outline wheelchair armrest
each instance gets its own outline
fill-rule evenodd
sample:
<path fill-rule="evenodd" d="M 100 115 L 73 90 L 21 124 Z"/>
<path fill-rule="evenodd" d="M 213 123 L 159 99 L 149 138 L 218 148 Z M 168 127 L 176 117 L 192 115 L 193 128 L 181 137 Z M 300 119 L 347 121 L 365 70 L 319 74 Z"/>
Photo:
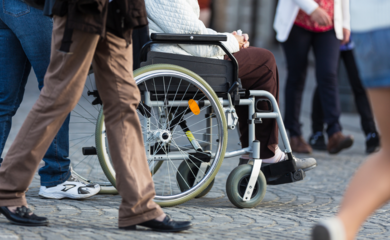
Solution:
<path fill-rule="evenodd" d="M 157 41 L 176 41 L 195 42 L 216 42 L 227 41 L 227 36 L 225 35 L 216 35 L 196 34 L 176 34 L 156 33 L 152 33 L 151 35 L 151 39 Z"/>

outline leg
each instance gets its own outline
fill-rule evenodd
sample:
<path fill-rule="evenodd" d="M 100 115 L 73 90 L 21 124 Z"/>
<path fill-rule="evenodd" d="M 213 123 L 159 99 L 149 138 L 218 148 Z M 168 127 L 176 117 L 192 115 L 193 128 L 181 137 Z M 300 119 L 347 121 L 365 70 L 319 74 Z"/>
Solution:
<path fill-rule="evenodd" d="M 318 87 L 317 86 L 313 94 L 312 107 L 311 119 L 312 121 L 312 133 L 314 134 L 318 132 L 323 132 L 323 124 L 324 126 L 323 117 L 323 111 L 322 107 L 321 102 L 318 91 Z"/>
<path fill-rule="evenodd" d="M 7 139 L 11 128 L 12 118 L 15 114 L 22 100 L 24 92 L 24 87 L 30 72 L 31 66 L 25 54 L 21 45 L 13 31 L 0 19 L 0 52 L 5 53 L 0 55 L 0 64 L 2 67 L 0 70 L 0 157 L 3 151 Z M 0 158 L 1 165 L 2 159 Z"/>
<path fill-rule="evenodd" d="M 74 31 L 72 41 L 71 50 L 74 54 L 67 54 L 56 51 L 60 46 L 66 22 L 66 17 L 54 17 L 53 38 L 53 42 L 51 52 L 51 61 L 45 76 L 45 85 L 37 101 L 28 115 L 14 142 L 8 152 L 0 169 L 0 206 L 15 206 L 26 205 L 25 193 L 32 180 L 34 173 L 37 169 L 40 161 L 49 147 L 56 134 L 72 109 L 77 103 L 82 93 L 83 88 L 87 75 L 99 37 L 98 35 L 84 33 L 79 31 Z"/>
<path fill-rule="evenodd" d="M 114 168 L 116 172 L 116 186 L 122 198 L 122 202 L 119 211 L 119 227 L 126 227 L 141 223 L 158 217 L 164 214 L 161 209 L 153 200 L 155 195 L 154 186 L 149 169 L 144 148 L 141 126 L 137 114 L 136 109 L 140 101 L 140 94 L 137 86 L 134 80 L 132 70 L 132 46 L 126 46 L 125 40 L 110 33 L 108 33 L 105 39 L 99 41 L 93 63 L 97 87 L 103 102 L 103 108 L 109 146 Z"/>
<path fill-rule="evenodd" d="M 339 122 L 340 112 L 341 114 L 340 107 L 337 80 L 338 61 L 340 54 L 340 41 L 336 38 L 334 30 L 321 33 L 315 33 L 313 39 L 313 48 L 316 60 L 316 75 L 319 93 L 324 116 L 324 121 L 327 125 L 328 142 L 327 149 L 329 153 L 336 154 L 342 150 L 350 147 L 353 143 L 353 136 L 344 136 L 341 132 L 341 126 Z"/>
<path fill-rule="evenodd" d="M 4 20 L 13 32 L 17 38 L 17 42 L 21 44 L 23 50 L 25 55 L 31 64 L 37 77 L 39 89 L 42 89 L 46 71 L 50 61 L 50 51 L 52 28 L 53 26 L 52 21 L 49 17 L 43 16 L 43 12 L 37 9 L 30 7 L 28 12 L 18 17 L 8 14 L 4 14 Z M 61 183 L 68 179 L 70 174 L 69 166 L 71 161 L 68 159 L 69 151 L 69 142 L 68 138 L 69 126 L 69 116 L 58 134 L 49 148 L 43 159 L 45 162 L 45 166 L 39 170 L 42 186 L 53 186 Z M 16 12 L 15 7 L 22 11 L 27 5 L 20 1 L 15 1 L 12 10 Z M 23 95 L 23 91 L 21 91 L 21 98 Z M 36 28 L 37 25 L 41 27 Z"/>
<path fill-rule="evenodd" d="M 325 141 L 325 138 L 323 134 L 324 125 L 323 118 L 324 118 L 322 104 L 321 106 L 321 102 L 318 91 L 318 87 L 317 86 L 313 94 L 312 109 L 311 117 L 312 123 L 312 133 L 310 137 L 309 138 L 309 143 L 312 148 L 318 150 L 326 150 L 327 148 Z"/>
<path fill-rule="evenodd" d="M 356 106 L 358 111 L 361 118 L 361 122 L 362 128 L 366 136 L 370 133 L 375 133 L 377 132 L 374 119 L 369 101 L 368 100 L 366 92 L 362 84 L 356 64 L 352 49 L 348 51 L 341 51 L 341 57 L 344 62 L 347 71 L 348 77 L 354 96 Z"/>
<path fill-rule="evenodd" d="M 285 126 L 292 137 L 301 136 L 300 121 L 299 122 L 302 97 L 306 77 L 307 63 L 307 58 L 311 45 L 311 33 L 304 29 L 293 25 L 289 38 L 282 45 L 286 57 L 288 73 L 285 91 Z"/>
<path fill-rule="evenodd" d="M 308 59 L 307 58 L 311 45 L 312 33 L 304 29 L 294 25 L 287 41 L 282 44 L 285 54 L 287 63 L 288 73 L 287 81 L 285 91 L 285 112 L 284 119 L 286 128 L 290 134 L 290 142 L 292 151 L 299 153 L 310 153 L 312 150 L 302 137 L 301 126 L 299 119 L 300 119 L 300 113 L 302 97 L 306 77 L 307 63 Z"/>
<path fill-rule="evenodd" d="M 390 162 L 388 157 L 390 154 L 390 132 L 388 108 L 390 101 L 390 88 L 385 88 L 381 89 L 369 89 L 368 93 L 373 111 L 377 121 L 381 134 L 382 148 L 379 152 L 372 155 L 367 160 L 357 172 L 353 178 L 344 196 L 338 216 L 343 223 L 347 234 L 347 239 L 354 239 L 362 223 L 377 209 L 390 200 L 390 190 L 387 183 L 390 182 Z"/>
<path fill-rule="evenodd" d="M 270 92 L 276 99 L 278 102 L 279 94 L 279 79 L 278 72 L 274 56 L 270 51 L 261 48 L 249 47 L 251 48 L 244 49 L 234 54 L 234 55 L 238 62 L 239 66 L 239 77 L 241 80 L 244 88 L 250 90 L 264 90 Z M 263 119 L 263 123 L 256 125 L 255 135 L 256 139 L 260 141 L 260 152 L 262 158 L 272 158 L 275 154 L 275 149 L 278 144 L 278 127 L 276 121 L 273 119 Z M 247 106 L 237 106 L 236 110 L 239 117 L 239 124 L 241 136 L 240 139 L 243 147 L 249 146 L 248 139 L 248 110 Z M 267 104 L 264 103 L 258 108 L 263 109 L 267 109 Z"/>
<path fill-rule="evenodd" d="M 316 61 L 316 76 L 318 85 L 319 95 L 323 109 L 324 117 L 324 122 L 328 125 L 327 132 L 329 136 L 330 136 L 337 132 L 341 131 L 341 125 L 339 124 L 340 110 L 339 97 L 338 93 L 337 78 L 338 61 L 340 53 L 339 49 L 340 45 L 340 41 L 336 38 L 334 30 L 331 30 L 326 32 L 314 34 L 313 41 L 313 49 Z"/>

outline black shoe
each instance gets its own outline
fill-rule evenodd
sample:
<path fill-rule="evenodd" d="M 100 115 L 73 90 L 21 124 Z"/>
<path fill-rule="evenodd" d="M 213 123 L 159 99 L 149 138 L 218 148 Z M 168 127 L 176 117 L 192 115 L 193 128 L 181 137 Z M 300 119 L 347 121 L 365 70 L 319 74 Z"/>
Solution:
<path fill-rule="evenodd" d="M 325 142 L 325 138 L 322 132 L 316 132 L 316 133 L 311 135 L 309 139 L 309 143 L 312 148 L 316 150 L 320 150 L 323 151 L 327 150 L 327 144 Z"/>
<path fill-rule="evenodd" d="M 370 154 L 371 153 L 378 151 L 380 147 L 380 141 L 379 136 L 377 132 L 372 132 L 374 133 L 369 133 L 366 138 L 366 153 Z"/>
<path fill-rule="evenodd" d="M 178 232 L 190 229 L 192 225 L 190 221 L 174 221 L 170 219 L 167 215 L 163 221 L 159 221 L 155 220 L 155 219 L 138 224 L 137 225 L 147 227 L 154 231 L 167 232 Z M 133 225 L 131 226 L 123 227 L 119 227 L 120 229 L 129 230 L 136 230 L 136 225 Z"/>
<path fill-rule="evenodd" d="M 11 223 L 24 226 L 47 226 L 49 223 L 48 219 L 44 217 L 40 217 L 34 214 L 30 214 L 31 210 L 28 208 L 24 206 L 20 207 L 18 207 L 14 213 L 9 210 L 8 207 L 0 207 L 0 213 L 4 214 L 4 215 Z"/>

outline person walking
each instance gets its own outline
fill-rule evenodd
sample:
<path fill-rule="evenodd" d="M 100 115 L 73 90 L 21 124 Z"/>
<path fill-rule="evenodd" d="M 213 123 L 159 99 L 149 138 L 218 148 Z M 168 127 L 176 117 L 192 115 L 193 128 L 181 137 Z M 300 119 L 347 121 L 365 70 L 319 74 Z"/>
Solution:
<path fill-rule="evenodd" d="M 20 105 L 22 101 L 27 80 L 32 67 L 37 78 L 39 90 L 43 89 L 43 79 L 50 61 L 50 50 L 52 27 L 52 20 L 48 17 L 43 15 L 42 11 L 29 6 L 21 0 L 10 1 L 2 0 L 3 11 L 0 11 L 0 106 L 0 165 L 3 160 L 1 157 L 6 142 L 11 129 L 12 119 Z M 45 164 L 39 171 L 41 185 L 39 196 L 47 198 L 59 199 L 63 198 L 80 199 L 87 198 L 97 194 L 100 190 L 99 184 L 86 184 L 77 180 L 71 173 L 69 154 L 69 125 L 70 115 L 68 115 L 43 158 Z M 65 189 L 65 185 L 70 185 L 75 187 Z"/>
<path fill-rule="evenodd" d="M 379 135 L 377 131 L 376 126 L 370 105 L 368 99 L 367 94 L 362 84 L 357 67 L 353 51 L 354 45 L 350 38 L 350 41 L 340 47 L 340 57 L 343 61 L 348 75 L 348 79 L 353 92 L 356 107 L 361 119 L 361 125 L 366 137 L 366 153 L 372 153 L 379 150 L 380 142 Z M 323 133 L 323 110 L 318 92 L 318 88 L 316 88 L 313 95 L 311 119 L 312 121 L 312 134 L 309 139 L 309 143 L 313 149 L 320 150 L 326 150 L 326 146 L 325 137 Z"/>
<path fill-rule="evenodd" d="M 16 138 L 4 159 L 0 172 L 0 212 L 15 224 L 37 226 L 48 225 L 48 219 L 31 213 L 27 205 L 25 193 L 46 150 L 70 112 L 76 105 L 81 96 L 91 62 L 93 63 L 96 83 L 103 105 L 108 142 L 116 176 L 116 187 L 122 199 L 119 211 L 119 228 L 127 230 L 135 230 L 138 224 L 160 231 L 181 231 L 191 228 L 191 223 L 187 221 L 180 222 L 172 221 L 153 200 L 155 192 L 144 149 L 142 132 L 136 109 L 140 101 L 140 93 L 134 80 L 132 69 L 132 47 L 131 43 L 132 29 L 147 25 L 145 6 L 143 0 L 114 0 L 76 1 L 66 1 L 46 0 L 45 5 L 45 15 L 53 15 L 53 30 L 51 50 L 51 60 L 44 79 L 45 85 L 37 101 L 28 115 Z"/>
<path fill-rule="evenodd" d="M 326 131 L 329 139 L 327 147 L 328 153 L 335 154 L 346 148 L 349 148 L 353 143 L 353 137 L 343 135 L 341 126 L 339 122 L 340 113 L 340 109 L 337 84 L 337 66 L 339 55 L 340 42 L 344 43 L 348 42 L 350 33 L 349 12 L 349 0 L 280 0 L 278 4 L 274 23 L 274 27 L 277 33 L 277 40 L 281 42 L 286 57 L 288 73 L 285 91 L 285 126 L 290 135 L 290 142 L 293 152 L 300 153 L 311 153 L 312 149 L 302 137 L 301 125 L 299 121 L 302 97 L 305 81 L 308 62 L 308 55 L 310 48 L 313 48 L 314 55 L 316 60 L 315 67 L 320 100 L 323 107 L 324 121 L 327 126 Z"/>
<path fill-rule="evenodd" d="M 357 63 L 363 84 L 366 88 L 374 115 L 377 121 L 382 144 L 379 152 L 370 155 L 353 177 L 346 191 L 337 216 L 332 218 L 323 220 L 314 226 L 312 233 L 312 240 L 350 240 L 354 239 L 358 232 L 360 227 L 364 222 L 372 213 L 390 200 L 390 190 L 389 186 L 390 178 L 390 163 L 389 159 L 390 149 L 390 127 L 388 123 L 390 120 L 390 115 L 388 110 L 390 102 L 390 53 L 388 50 L 390 46 L 390 16 L 387 11 L 390 9 L 390 1 L 386 0 L 373 0 L 369 1 L 361 0 L 355 0 L 351 2 L 352 29 L 353 37 L 355 44 L 355 51 Z"/>

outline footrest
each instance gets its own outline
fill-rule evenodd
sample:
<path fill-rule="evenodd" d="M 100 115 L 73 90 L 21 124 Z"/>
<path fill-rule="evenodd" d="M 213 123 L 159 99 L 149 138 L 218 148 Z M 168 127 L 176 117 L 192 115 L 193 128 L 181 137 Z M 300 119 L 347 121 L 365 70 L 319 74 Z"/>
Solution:
<path fill-rule="evenodd" d="M 303 180 L 305 176 L 305 172 L 300 169 L 298 171 L 296 168 L 295 161 L 293 160 L 287 160 L 285 161 L 280 162 L 273 164 L 265 164 L 261 167 L 261 171 L 262 171 L 267 181 L 268 186 L 269 185 L 276 185 L 294 182 L 297 181 Z"/>
<path fill-rule="evenodd" d="M 305 172 L 301 169 L 300 169 L 295 172 L 290 172 L 283 175 L 276 179 L 271 181 L 267 178 L 267 185 L 278 185 L 283 184 L 290 183 L 302 180 L 306 177 Z"/>

